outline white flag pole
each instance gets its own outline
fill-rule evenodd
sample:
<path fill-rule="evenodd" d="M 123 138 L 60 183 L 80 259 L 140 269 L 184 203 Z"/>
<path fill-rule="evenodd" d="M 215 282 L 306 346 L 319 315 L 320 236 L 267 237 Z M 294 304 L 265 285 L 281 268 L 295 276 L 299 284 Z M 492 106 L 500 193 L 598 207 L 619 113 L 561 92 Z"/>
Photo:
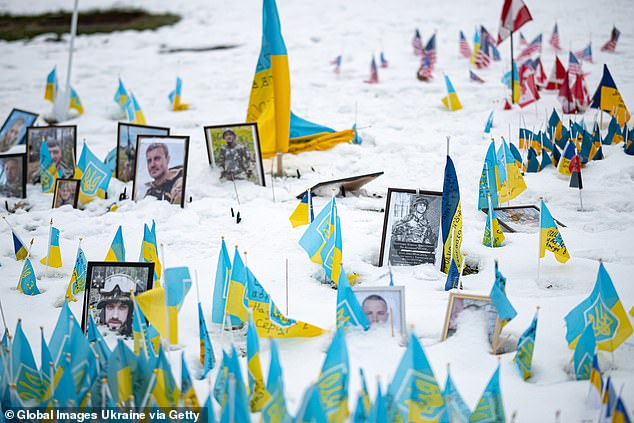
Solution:
<path fill-rule="evenodd" d="M 56 121 L 61 122 L 67 119 L 70 100 L 70 85 L 71 75 L 74 44 L 77 29 L 78 11 L 78 0 L 74 0 L 74 5 L 71 23 L 71 27 L 69 47 L 69 54 L 66 78 L 66 83 L 63 91 L 56 96 L 53 109 L 53 114 Z"/>

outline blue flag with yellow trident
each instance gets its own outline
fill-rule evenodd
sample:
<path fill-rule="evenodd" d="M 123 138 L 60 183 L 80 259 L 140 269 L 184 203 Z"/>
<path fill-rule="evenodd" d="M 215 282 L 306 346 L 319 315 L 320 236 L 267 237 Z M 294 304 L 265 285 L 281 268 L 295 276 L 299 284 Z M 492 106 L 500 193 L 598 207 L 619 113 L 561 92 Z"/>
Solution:
<path fill-rule="evenodd" d="M 70 282 L 69 283 L 65 297 L 66 298 L 71 301 L 77 301 L 75 295 L 85 290 L 87 267 L 87 260 L 83 251 L 79 244 L 75 263 Z"/>
<path fill-rule="evenodd" d="M 506 279 L 498 269 L 498 264 L 496 260 L 495 265 L 495 279 L 490 294 L 490 298 L 492 303 L 496 309 L 503 326 L 504 325 L 513 319 L 518 314 L 508 299 L 505 292 L 506 283 Z"/>
<path fill-rule="evenodd" d="M 488 196 L 490 193 L 492 206 L 497 207 L 499 206 L 498 197 L 498 183 L 499 178 L 498 173 L 498 165 L 494 142 L 492 141 L 488 148 L 479 183 L 479 188 L 478 209 L 481 210 L 485 208 L 490 208 L 489 203 Z"/>
<path fill-rule="evenodd" d="M 345 341 L 345 333 L 340 327 L 335 334 L 326 355 L 316 387 L 322 407 L 328 417 L 329 422 L 334 423 L 343 423 L 347 418 L 349 413 L 348 408 L 349 361 L 347 348 Z"/>
<path fill-rule="evenodd" d="M 531 324 L 520 337 L 518 341 L 516 355 L 514 359 L 520 373 L 525 380 L 529 378 L 531 375 L 532 362 L 536 333 L 538 317 L 538 310 L 537 310 L 531 323 Z"/>
<path fill-rule="evenodd" d="M 259 349 L 259 340 L 256 327 L 251 316 L 249 314 L 247 329 L 247 358 L 249 390 L 249 399 L 251 412 L 259 412 L 269 399 L 270 395 L 265 386 L 260 360 Z"/>
<path fill-rule="evenodd" d="M 288 413 L 284 396 L 284 388 L 281 368 L 278 350 L 275 342 L 272 338 L 270 341 L 270 362 L 266 388 L 270 395 L 270 400 L 263 406 L 261 415 L 264 423 L 291 423 L 292 419 Z"/>
<path fill-rule="evenodd" d="M 326 276 L 336 284 L 338 283 L 342 266 L 342 239 L 340 218 L 339 218 L 336 205 L 330 215 L 330 221 L 329 226 L 331 231 L 330 235 L 326 240 L 320 252 L 322 266 L 326 274 Z"/>
<path fill-rule="evenodd" d="M 300 246 L 305 250 L 312 261 L 318 264 L 323 264 L 321 252 L 328 239 L 332 236 L 333 230 L 332 224 L 333 224 L 332 216 L 336 211 L 336 204 L 334 196 L 329 203 L 320 211 L 316 218 L 312 221 L 299 241 Z"/>
<path fill-rule="evenodd" d="M 390 421 L 427 422 L 440 422 L 446 411 L 444 400 L 436 379 L 421 345 L 415 335 L 411 332 L 407 348 L 402 357 L 393 379 L 388 389 L 388 393 L 394 403 L 391 412 Z"/>
<path fill-rule="evenodd" d="M 613 351 L 621 345 L 633 332 L 632 325 L 620 300 L 609 275 L 602 262 L 599 269 L 595 285 L 589 297 L 584 300 L 565 316 L 565 320 L 567 329 L 566 338 L 570 348 L 574 348 L 586 325 L 591 325 L 596 339 L 597 345 L 600 350 Z"/>
<path fill-rule="evenodd" d="M 203 371 L 200 378 L 201 379 L 205 378 L 208 373 L 215 366 L 215 357 L 212 343 L 206 325 L 201 303 L 199 301 L 198 306 L 199 328 L 199 334 L 200 352 L 199 350 L 200 361 L 203 366 Z"/>
<path fill-rule="evenodd" d="M 460 250 L 462 242 L 462 215 L 458 180 L 453 162 L 449 156 L 447 156 L 444 177 L 442 198 L 441 217 L 442 236 L 443 246 L 443 258 L 441 264 L 441 271 L 448 273 L 451 265 L 452 259 L 458 269 L 462 266 L 463 257 Z"/>
<path fill-rule="evenodd" d="M 53 161 L 45 140 L 43 140 L 40 147 L 40 180 L 42 192 L 53 192 L 55 187 L 55 181 L 60 176 L 54 161 Z"/>
<path fill-rule="evenodd" d="M 344 328 L 353 326 L 357 326 L 366 330 L 369 328 L 370 324 L 368 319 L 352 290 L 347 277 L 341 264 L 341 269 L 337 289 L 337 297 L 336 320 L 337 328 Z"/>
<path fill-rule="evenodd" d="M 448 364 L 447 373 L 447 378 L 443 393 L 443 397 L 445 401 L 447 411 L 443 419 L 443 423 L 467 423 L 471 413 L 467 405 L 464 401 L 453 381 Z"/>
<path fill-rule="evenodd" d="M 591 324 L 588 324 L 583 331 L 577 341 L 573 357 L 573 361 L 575 377 L 578 380 L 586 380 L 590 379 L 592 368 L 593 360 L 596 350 L 596 342 L 593 330 Z"/>
<path fill-rule="evenodd" d="M 20 318 L 18 320 L 11 348 L 11 376 L 12 378 L 11 383 L 16 385 L 15 388 L 19 397 L 22 402 L 34 401 L 39 402 L 44 392 L 45 387 L 42 383 L 39 371 L 34 358 L 31 347 L 23 331 Z"/>
<path fill-rule="evenodd" d="M 75 168 L 74 179 L 80 179 L 79 201 L 83 204 L 87 204 L 96 196 L 100 198 L 105 198 L 106 194 L 112 174 L 106 165 L 102 161 L 98 159 L 85 143 L 84 143 L 77 167 Z"/>
<path fill-rule="evenodd" d="M 18 290 L 22 293 L 29 295 L 37 295 L 41 293 L 38 288 L 34 270 L 30 260 L 26 258 L 20 277 L 18 284 Z"/>
<path fill-rule="evenodd" d="M 499 363 L 496 369 L 484 391 L 475 409 L 469 419 L 469 423 L 506 423 L 505 415 L 501 393 L 499 378 L 499 370 L 500 368 Z"/>
<path fill-rule="evenodd" d="M 124 242 L 122 234 L 122 228 L 120 224 L 114 237 L 110 247 L 108 251 L 104 261 L 109 262 L 125 262 L 125 249 Z"/>
<path fill-rule="evenodd" d="M 234 253 L 234 257 L 227 291 L 226 306 L 226 313 L 229 317 L 232 326 L 242 326 L 248 319 L 248 313 L 245 302 L 245 292 L 247 284 L 247 270 L 236 246 Z"/>

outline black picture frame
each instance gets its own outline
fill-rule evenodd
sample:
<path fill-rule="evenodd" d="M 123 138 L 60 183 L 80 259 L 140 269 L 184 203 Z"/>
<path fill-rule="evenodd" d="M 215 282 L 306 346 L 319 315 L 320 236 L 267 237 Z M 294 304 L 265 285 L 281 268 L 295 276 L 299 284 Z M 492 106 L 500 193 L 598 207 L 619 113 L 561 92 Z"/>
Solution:
<path fill-rule="evenodd" d="M 244 145 L 252 158 L 251 164 L 253 171 L 250 168 L 245 176 L 239 176 L 234 179 L 247 179 L 262 186 L 266 186 L 260 143 L 258 125 L 253 121 L 248 123 L 236 123 L 216 125 L 204 126 L 204 132 L 206 143 L 209 164 L 213 167 L 218 167 L 221 171 L 221 176 L 231 181 L 231 178 L 224 175 L 224 170 L 219 163 L 219 152 L 226 143 L 223 138 L 223 133 L 228 130 L 232 131 L 236 134 L 238 143 Z"/>
<path fill-rule="evenodd" d="M 427 263 L 439 266 L 439 244 L 441 225 L 442 192 L 395 188 L 388 188 L 381 241 L 379 260 L 379 267 L 388 264 L 399 266 L 417 265 Z M 426 200 L 427 206 L 419 220 L 415 216 L 415 212 L 410 213 L 410 208 L 418 203 L 424 203 Z M 396 231 L 399 239 L 393 239 Z"/>
<path fill-rule="evenodd" d="M 77 125 L 52 125 L 50 126 L 32 126 L 27 128 L 26 143 L 27 165 L 27 178 L 30 183 L 39 183 L 40 163 L 40 149 L 42 140 L 47 139 L 47 145 L 51 138 L 61 143 L 60 149 L 62 154 L 60 163 L 64 164 L 62 178 L 69 179 L 73 177 L 75 171 L 77 156 Z"/>
<path fill-rule="evenodd" d="M 55 182 L 55 187 L 52 205 L 52 208 L 57 208 L 69 204 L 74 208 L 77 208 L 79 191 L 80 191 L 80 179 L 64 178 L 58 178 Z M 74 185 L 73 192 L 73 197 L 70 203 L 66 202 L 68 199 L 61 198 L 61 191 L 62 185 L 67 185 Z M 60 199 L 64 202 L 62 204 L 58 204 Z"/>
<path fill-rule="evenodd" d="M 28 127 L 33 125 L 37 120 L 39 114 L 15 108 L 13 108 L 0 128 L 0 152 L 8 152 L 13 146 L 24 144 L 26 140 L 26 131 Z M 6 132 L 14 120 L 21 118 L 25 119 L 24 123 L 15 141 L 9 145 L 5 145 L 5 140 Z"/>
<path fill-rule="evenodd" d="M 539 220 L 540 210 L 538 206 L 534 205 L 521 205 L 517 206 L 494 207 L 495 214 L 501 227 L 504 232 L 511 233 L 519 232 L 522 233 L 535 233 L 539 232 Z M 531 210 L 534 212 L 531 220 L 525 220 L 525 223 L 516 223 L 512 221 L 522 222 L 522 217 L 515 219 L 509 211 L 522 211 L 525 210 Z M 559 227 L 567 227 L 564 224 L 556 219 L 554 219 Z M 480 211 L 488 215 L 488 208 L 485 208 Z"/>
<path fill-rule="evenodd" d="M 325 196 L 329 197 L 336 191 L 335 196 L 339 197 L 340 196 L 345 197 L 347 192 L 350 192 L 358 190 L 363 186 L 384 174 L 384 171 L 355 176 L 343 178 L 320 182 L 311 187 L 311 195 L 316 196 Z M 296 196 L 297 199 L 301 199 L 305 193 L 305 191 Z"/>
<path fill-rule="evenodd" d="M 126 287 L 121 287 L 120 285 L 130 283 L 131 279 L 134 283 L 136 288 L 134 292 L 135 296 L 153 288 L 154 263 L 138 262 L 101 262 L 89 261 L 87 264 L 86 281 L 81 325 L 84 335 L 87 331 L 88 313 L 91 312 L 96 325 L 101 328 L 108 324 L 102 320 L 101 312 L 93 311 L 100 308 L 99 304 L 105 298 L 114 299 L 126 297 Z M 117 331 L 117 336 L 132 337 L 132 324 L 133 308 L 130 300 L 126 321 L 117 329 L 106 328 L 106 330 Z M 112 295 L 103 295 L 99 290 L 106 287 L 106 283 L 111 283 L 113 287 Z M 114 292 L 114 285 L 118 285 L 120 293 Z M 118 275 L 126 275 L 128 278 L 119 278 Z M 96 317 L 96 313 L 101 314 Z"/>
<path fill-rule="evenodd" d="M 164 127 L 118 122 L 117 133 L 116 160 L 115 177 L 123 182 L 133 181 L 136 164 L 136 147 L 138 135 L 145 135 L 170 136 L 170 128 Z M 121 144 L 126 141 L 126 145 Z M 132 154 L 132 159 L 128 156 Z M 126 174 L 130 170 L 130 175 Z M 131 129 L 134 133 L 130 134 Z M 126 167 L 128 164 L 130 167 Z"/>
<path fill-rule="evenodd" d="M 26 160 L 26 153 L 0 153 L 0 183 L 4 183 L 0 187 L 0 197 L 26 198 L 26 180 L 27 176 L 26 167 L 27 167 Z M 18 164 L 17 175 L 22 181 L 18 180 L 16 184 L 10 183 L 8 185 L 6 181 L 7 175 L 5 174 L 6 170 L 6 162 L 15 160 Z"/>
<path fill-rule="evenodd" d="M 156 136 L 138 135 L 137 138 L 136 152 L 139 152 L 146 144 L 159 143 L 165 144 L 171 159 L 174 155 L 174 151 L 170 151 L 169 145 L 182 143 L 183 147 L 183 151 L 182 174 L 177 170 L 172 184 L 168 187 L 172 190 L 168 193 L 157 186 L 156 191 L 157 195 L 149 194 L 161 200 L 166 200 L 173 204 L 180 204 L 180 208 L 184 208 L 186 193 L 187 170 L 190 136 Z M 152 177 L 148 174 L 148 178 L 145 178 L 145 172 L 140 172 L 142 161 L 136 160 L 134 177 L 133 181 L 132 200 L 136 201 L 146 197 L 148 195 L 147 189 L 142 198 L 138 198 L 137 189 L 146 182 L 139 180 L 142 175 L 144 180 Z M 169 198 L 173 193 L 178 183 L 178 179 L 182 180 L 180 191 L 180 200 L 177 195 L 176 198 Z M 162 198 L 157 196 L 162 190 Z M 173 166 L 167 170 L 176 170 Z"/>

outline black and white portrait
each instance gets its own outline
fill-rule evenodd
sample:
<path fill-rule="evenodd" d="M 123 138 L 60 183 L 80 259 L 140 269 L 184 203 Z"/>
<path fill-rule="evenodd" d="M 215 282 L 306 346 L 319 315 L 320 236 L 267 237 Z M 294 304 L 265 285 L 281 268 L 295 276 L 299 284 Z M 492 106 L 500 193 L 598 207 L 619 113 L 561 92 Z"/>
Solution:
<path fill-rule="evenodd" d="M 383 231 L 380 260 L 380 265 L 416 265 L 428 263 L 435 264 L 437 248 L 440 231 L 440 221 L 442 197 L 442 193 L 395 189 L 390 188 L 388 192 Z"/>

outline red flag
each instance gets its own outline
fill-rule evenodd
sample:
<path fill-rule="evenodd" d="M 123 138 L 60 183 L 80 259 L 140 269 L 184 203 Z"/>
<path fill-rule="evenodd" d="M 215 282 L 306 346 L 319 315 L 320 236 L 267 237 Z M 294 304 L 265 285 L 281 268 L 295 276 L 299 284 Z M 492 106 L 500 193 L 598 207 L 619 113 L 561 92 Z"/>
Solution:
<path fill-rule="evenodd" d="M 569 184 L 569 187 L 574 188 L 583 189 L 582 179 L 581 174 L 581 164 L 579 155 L 575 153 L 575 155 L 572 159 L 569 164 L 569 171 L 571 172 L 571 176 Z"/>
<path fill-rule="evenodd" d="M 558 99 L 562 106 L 563 113 L 568 114 L 575 114 L 577 111 L 576 107 L 569 84 L 569 80 L 568 73 L 566 73 L 563 83 L 559 89 L 558 95 Z"/>
<path fill-rule="evenodd" d="M 532 17 L 528 9 L 522 0 L 504 0 L 501 16 L 500 27 L 498 35 L 498 44 L 510 36 L 511 32 L 517 31 L 526 23 L 532 20 Z"/>
<path fill-rule="evenodd" d="M 541 89 L 545 87 L 547 83 L 547 77 L 544 71 L 542 63 L 540 59 L 540 57 L 539 56 L 536 60 L 537 64 L 535 69 L 536 73 L 535 81 L 538 88 Z"/>
<path fill-rule="evenodd" d="M 589 95 L 584 79 L 583 74 L 578 74 L 576 78 L 575 82 L 572 88 L 572 95 L 574 99 L 576 107 L 579 112 L 584 112 L 588 107 L 590 103 L 590 99 Z"/>
<path fill-rule="evenodd" d="M 537 101 L 540 98 L 535 84 L 534 77 L 534 73 L 531 69 L 526 75 L 522 82 L 521 89 L 521 95 L 519 101 L 519 106 L 522 108 Z"/>
<path fill-rule="evenodd" d="M 556 59 L 555 64 L 546 84 L 545 90 L 551 91 L 558 90 L 561 86 L 566 76 L 566 70 L 561 62 L 557 56 Z"/>

